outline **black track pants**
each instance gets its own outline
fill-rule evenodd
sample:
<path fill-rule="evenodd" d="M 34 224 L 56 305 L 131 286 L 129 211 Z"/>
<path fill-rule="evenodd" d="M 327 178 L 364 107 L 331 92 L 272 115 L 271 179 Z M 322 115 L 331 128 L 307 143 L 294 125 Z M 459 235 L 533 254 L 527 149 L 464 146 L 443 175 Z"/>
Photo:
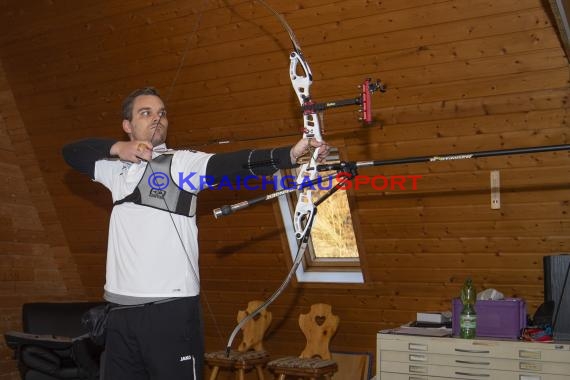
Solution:
<path fill-rule="evenodd" d="M 111 312 L 108 319 L 105 351 L 104 380 L 203 380 L 203 360 L 204 350 L 203 327 L 199 296 L 176 299 L 172 301 L 147 304 L 131 308 L 116 310 Z"/>

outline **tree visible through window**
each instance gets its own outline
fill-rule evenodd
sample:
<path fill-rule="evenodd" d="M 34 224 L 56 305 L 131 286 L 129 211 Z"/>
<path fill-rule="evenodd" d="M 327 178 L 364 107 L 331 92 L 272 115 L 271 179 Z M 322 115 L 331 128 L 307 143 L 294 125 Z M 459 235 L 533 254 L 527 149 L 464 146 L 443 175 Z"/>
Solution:
<path fill-rule="evenodd" d="M 346 190 L 341 189 L 335 193 L 321 204 L 318 207 L 317 217 L 312 229 L 311 239 L 313 251 L 315 258 L 358 258 L 358 251 L 351 213 Z M 317 190 L 314 195 L 317 199 L 326 193 L 326 190 Z M 336 172 L 321 173 L 329 178 L 334 178 Z M 325 188 L 334 186 L 338 181 L 334 179 L 332 185 L 328 183 L 323 184 Z"/>
<path fill-rule="evenodd" d="M 363 279 L 360 267 L 359 252 L 350 206 L 348 191 L 341 188 L 317 207 L 317 213 L 315 221 L 312 227 L 310 240 L 303 264 L 302 273 L 297 273 L 297 277 L 301 281 L 317 282 L 362 283 Z M 292 257 L 296 256 L 298 241 L 295 237 L 293 225 L 293 218 L 297 197 L 295 193 L 291 193 L 288 197 L 281 197 L 279 201 L 282 215 L 284 221 Z M 326 191 L 337 183 L 335 171 L 318 173 L 326 180 L 321 184 L 315 187 L 312 196 L 314 202 L 324 195 Z M 327 159 L 327 163 L 339 162 L 338 152 L 334 151 Z M 298 174 L 298 170 L 292 170 L 291 175 L 296 178 Z M 307 279 L 301 279 L 305 274 Z M 329 180 L 333 181 L 332 185 Z"/>

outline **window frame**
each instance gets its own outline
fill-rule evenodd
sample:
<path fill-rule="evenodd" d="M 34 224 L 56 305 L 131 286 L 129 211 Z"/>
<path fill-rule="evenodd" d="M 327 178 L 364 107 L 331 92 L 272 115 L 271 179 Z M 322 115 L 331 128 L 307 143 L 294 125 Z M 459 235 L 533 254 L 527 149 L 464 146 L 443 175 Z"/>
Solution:
<path fill-rule="evenodd" d="M 352 205 L 350 193 L 347 193 L 348 202 L 351 212 L 352 224 L 359 256 L 358 258 L 315 258 L 312 249 L 312 244 L 310 239 L 306 252 L 303 253 L 304 257 L 295 274 L 298 282 L 360 284 L 365 284 L 361 256 L 363 251 L 359 243 L 357 227 L 354 216 L 352 213 Z M 293 220 L 294 210 L 295 206 L 292 194 L 284 196 L 278 197 L 279 208 L 285 232 L 285 236 L 291 257 L 292 261 L 295 260 L 298 250 L 299 242 L 295 236 Z M 286 173 L 280 170 L 277 174 L 280 180 Z"/>

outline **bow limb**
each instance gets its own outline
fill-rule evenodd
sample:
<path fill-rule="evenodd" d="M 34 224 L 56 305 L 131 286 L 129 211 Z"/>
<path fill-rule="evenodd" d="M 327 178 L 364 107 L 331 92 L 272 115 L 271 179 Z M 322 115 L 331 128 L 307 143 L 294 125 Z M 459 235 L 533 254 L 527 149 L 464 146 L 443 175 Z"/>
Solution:
<path fill-rule="evenodd" d="M 302 238 L 294 262 L 285 279 L 277 290 L 257 308 L 251 313 L 242 319 L 236 326 L 229 337 L 226 349 L 226 356 L 229 357 L 233 340 L 234 340 L 240 330 L 249 321 L 275 301 L 288 286 L 294 275 L 304 256 L 304 252 L 308 244 L 310 228 L 308 228 Z M 308 226 L 312 225 L 316 213 L 311 213 L 307 222 Z"/>

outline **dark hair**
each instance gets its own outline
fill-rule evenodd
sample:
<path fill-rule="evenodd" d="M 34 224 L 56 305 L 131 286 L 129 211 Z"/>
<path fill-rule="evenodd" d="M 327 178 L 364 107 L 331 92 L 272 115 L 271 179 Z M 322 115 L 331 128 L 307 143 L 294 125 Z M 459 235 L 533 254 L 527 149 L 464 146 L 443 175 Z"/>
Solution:
<path fill-rule="evenodd" d="M 143 87 L 145 88 L 138 89 L 134 91 L 127 96 L 123 102 L 122 107 L 122 116 L 124 120 L 132 121 L 133 104 L 135 99 L 139 96 L 144 95 L 152 95 L 156 96 L 160 98 L 158 91 L 153 87 Z"/>

